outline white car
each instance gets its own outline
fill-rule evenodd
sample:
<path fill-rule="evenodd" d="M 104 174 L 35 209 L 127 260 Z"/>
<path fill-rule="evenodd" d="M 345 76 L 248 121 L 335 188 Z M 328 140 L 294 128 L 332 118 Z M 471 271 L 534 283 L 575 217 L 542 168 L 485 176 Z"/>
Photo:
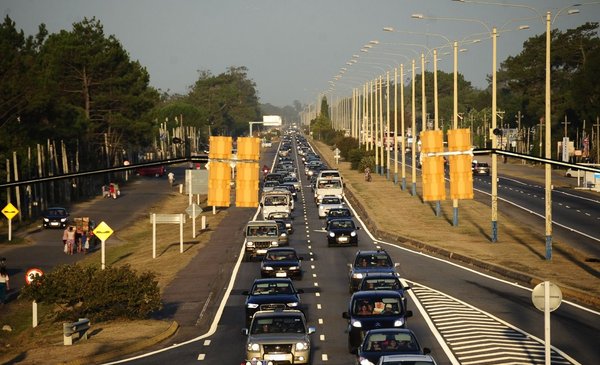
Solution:
<path fill-rule="evenodd" d="M 581 171 L 573 168 L 568 168 L 564 175 L 567 177 L 582 177 L 584 176 L 584 172 Z"/>
<path fill-rule="evenodd" d="M 344 208 L 344 202 L 342 198 L 336 196 L 330 195 L 325 195 L 321 200 L 318 206 L 318 214 L 319 218 L 325 218 L 327 215 L 330 209 L 339 208 Z"/>

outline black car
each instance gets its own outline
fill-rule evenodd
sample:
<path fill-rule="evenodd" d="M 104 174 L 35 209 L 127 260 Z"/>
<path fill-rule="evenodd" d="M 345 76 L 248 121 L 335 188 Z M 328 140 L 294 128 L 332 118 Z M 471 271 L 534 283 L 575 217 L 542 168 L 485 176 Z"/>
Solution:
<path fill-rule="evenodd" d="M 376 250 L 361 250 L 356 253 L 354 263 L 348 265 L 350 269 L 349 274 L 349 291 L 352 293 L 357 290 L 362 280 L 367 274 L 374 273 L 388 273 L 397 274 L 395 268 L 399 265 L 393 262 L 389 255 L 384 249 L 379 248 Z"/>
<path fill-rule="evenodd" d="M 344 218 L 348 218 L 352 217 L 352 214 L 350 209 L 345 207 L 342 207 L 338 208 L 331 208 L 328 212 L 326 217 L 326 225 L 331 219 Z"/>
<path fill-rule="evenodd" d="M 422 348 L 415 335 L 411 330 L 402 328 L 394 328 L 392 329 L 374 329 L 367 332 L 363 341 L 359 348 L 357 353 L 358 363 L 364 363 L 366 360 L 373 364 L 377 364 L 380 358 L 387 355 L 398 355 L 402 354 L 419 355 L 427 354 L 431 351 L 427 348 Z"/>
<path fill-rule="evenodd" d="M 279 224 L 281 222 L 285 226 L 285 230 L 289 236 L 290 235 L 294 232 L 294 230 L 292 220 L 289 216 L 281 218 L 276 219 L 276 220 Z"/>
<path fill-rule="evenodd" d="M 69 213 L 66 208 L 58 207 L 51 207 L 46 210 L 42 215 L 43 221 L 43 228 L 65 228 L 69 223 Z"/>
<path fill-rule="evenodd" d="M 402 297 L 398 292 L 389 290 L 383 290 L 379 291 L 362 291 L 354 293 L 351 298 L 349 304 L 348 311 L 342 314 L 343 318 L 348 319 L 348 348 L 351 353 L 355 353 L 365 336 L 366 332 L 372 329 L 383 328 L 402 328 L 406 327 L 406 319 L 413 315 L 412 311 L 408 311 L 404 306 Z"/>
<path fill-rule="evenodd" d="M 394 273 L 368 273 L 362 280 L 358 288 L 358 291 L 376 290 L 392 290 L 396 291 L 402 295 L 405 308 L 407 308 L 407 300 L 405 292 L 411 289 L 411 286 L 406 286 L 400 281 L 400 277 Z"/>
<path fill-rule="evenodd" d="M 349 245 L 358 246 L 358 232 L 357 232 L 360 228 L 355 225 L 354 221 L 350 218 L 339 218 L 335 219 L 332 219 L 328 222 L 326 227 L 328 243 L 328 247 L 334 246 Z"/>
<path fill-rule="evenodd" d="M 272 248 L 268 249 L 261 263 L 261 277 L 286 277 L 300 279 L 302 278 L 301 258 L 297 254 L 296 249 L 289 247 L 283 248 Z"/>
<path fill-rule="evenodd" d="M 244 291 L 242 294 L 247 296 L 245 303 L 246 325 L 249 325 L 255 312 L 263 310 L 299 309 L 301 303 L 299 295 L 303 293 L 303 289 L 295 289 L 290 278 L 270 278 L 268 279 L 256 279 L 250 291 Z"/>

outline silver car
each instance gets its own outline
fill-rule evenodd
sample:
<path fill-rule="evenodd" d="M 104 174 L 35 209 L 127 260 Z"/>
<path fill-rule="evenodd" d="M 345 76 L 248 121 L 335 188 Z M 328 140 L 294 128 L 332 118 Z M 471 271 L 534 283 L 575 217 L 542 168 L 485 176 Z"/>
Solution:
<path fill-rule="evenodd" d="M 242 332 L 248 336 L 246 346 L 246 359 L 250 361 L 255 360 L 259 360 L 272 361 L 277 363 L 281 362 L 291 364 L 310 364 L 311 360 L 311 344 L 309 335 L 315 332 L 315 327 L 307 327 L 305 316 L 300 310 L 282 310 L 280 311 L 258 311 L 254 315 L 249 329 L 244 329 Z"/>
<path fill-rule="evenodd" d="M 330 209 L 340 208 L 344 208 L 344 204 L 343 199 L 336 196 L 330 195 L 325 195 L 321 200 L 318 206 L 318 214 L 319 218 L 325 218 L 327 215 Z"/>

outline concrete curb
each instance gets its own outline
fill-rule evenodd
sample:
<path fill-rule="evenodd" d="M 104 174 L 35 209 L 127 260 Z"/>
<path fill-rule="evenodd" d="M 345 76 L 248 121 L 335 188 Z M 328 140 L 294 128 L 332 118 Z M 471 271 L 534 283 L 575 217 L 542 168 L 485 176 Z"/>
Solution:
<path fill-rule="evenodd" d="M 363 218 L 363 220 L 377 239 L 416 248 L 441 257 L 467 264 L 474 267 L 496 274 L 508 279 L 514 280 L 522 285 L 532 288 L 545 280 L 524 273 L 479 260 L 419 241 L 387 232 L 379 227 L 376 222 L 370 219 L 364 207 L 356 196 L 351 184 L 346 182 L 346 187 L 345 196 Z M 600 299 L 576 289 L 561 284 L 561 290 L 563 294 L 563 298 L 575 301 L 579 304 L 586 305 L 596 309 L 600 309 Z M 312 144 L 326 160 L 331 166 L 331 161 L 321 152 L 316 144 Z"/>
<path fill-rule="evenodd" d="M 179 324 L 175 321 L 173 321 L 167 330 L 151 338 L 146 339 L 136 343 L 119 349 L 104 353 L 82 357 L 72 361 L 66 362 L 63 364 L 70 365 L 75 365 L 94 364 L 106 362 L 118 358 L 140 351 L 155 345 L 174 335 L 179 328 Z"/>

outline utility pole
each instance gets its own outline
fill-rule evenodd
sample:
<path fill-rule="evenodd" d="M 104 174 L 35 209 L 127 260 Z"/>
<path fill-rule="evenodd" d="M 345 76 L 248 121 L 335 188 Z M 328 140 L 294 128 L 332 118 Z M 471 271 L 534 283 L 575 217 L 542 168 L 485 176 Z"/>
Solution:
<path fill-rule="evenodd" d="M 567 115 L 565 115 L 564 120 L 565 121 L 560 124 L 564 124 L 564 137 L 567 138 L 567 125 L 572 123 L 567 121 Z"/>
<path fill-rule="evenodd" d="M 600 117 L 596 117 L 596 124 L 592 125 L 595 127 L 596 127 L 596 146 L 593 147 L 596 147 L 596 163 L 600 163 Z"/>

